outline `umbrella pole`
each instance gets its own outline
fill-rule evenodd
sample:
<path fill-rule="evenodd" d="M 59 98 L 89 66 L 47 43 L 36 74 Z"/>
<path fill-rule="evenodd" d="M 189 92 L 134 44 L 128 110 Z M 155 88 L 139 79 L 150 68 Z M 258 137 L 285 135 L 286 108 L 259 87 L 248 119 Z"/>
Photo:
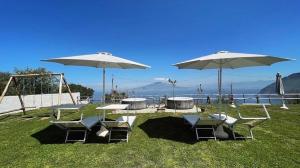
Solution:
<path fill-rule="evenodd" d="M 105 67 L 103 67 L 103 75 L 102 73 L 103 79 L 103 83 L 102 84 L 103 88 L 101 89 L 103 89 L 102 100 L 103 105 L 105 105 L 105 77 L 106 79 L 105 74 L 106 74 Z M 105 116 L 106 110 L 103 110 L 103 119 L 101 120 L 105 121 Z"/>
<path fill-rule="evenodd" d="M 102 97 L 102 101 L 104 105 L 105 103 L 105 77 L 106 79 L 105 74 L 105 67 L 103 67 L 103 82 L 102 87 L 103 85 L 102 91 L 103 89 Z"/>
<path fill-rule="evenodd" d="M 221 113 L 222 109 L 221 110 L 222 99 L 221 101 L 222 97 L 222 68 L 221 65 L 218 71 L 218 105 L 219 117 L 221 117 Z"/>
<path fill-rule="evenodd" d="M 221 117 L 221 113 L 222 99 L 221 101 L 222 95 L 222 66 L 220 65 L 218 72 L 218 92 L 219 96 L 218 105 L 219 115 L 219 119 L 223 119 Z M 221 138 L 227 138 L 230 136 L 224 131 L 223 126 L 224 125 L 220 125 L 216 128 L 215 135 L 216 137 Z"/>
<path fill-rule="evenodd" d="M 285 103 L 284 96 L 285 95 L 281 95 L 282 105 L 280 108 L 283 109 L 288 109 L 288 108 Z"/>

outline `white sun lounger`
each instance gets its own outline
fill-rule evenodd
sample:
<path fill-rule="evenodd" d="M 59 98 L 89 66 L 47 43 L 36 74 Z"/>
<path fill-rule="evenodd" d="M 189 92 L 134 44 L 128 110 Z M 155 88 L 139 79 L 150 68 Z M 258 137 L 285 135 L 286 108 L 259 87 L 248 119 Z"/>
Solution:
<path fill-rule="evenodd" d="M 99 121 L 99 116 L 94 116 L 88 117 L 83 119 L 81 114 L 81 119 L 77 121 L 63 121 L 61 120 L 49 121 L 53 124 L 66 131 L 65 143 L 68 142 L 74 141 L 85 142 L 87 133 L 87 131 L 91 131 L 91 128 L 101 121 L 101 117 Z M 84 132 L 83 139 L 69 139 L 69 134 L 72 132 Z"/>
<path fill-rule="evenodd" d="M 239 117 L 237 118 L 231 117 L 225 114 L 221 114 L 221 116 L 218 114 L 213 114 L 209 116 L 215 119 L 225 119 L 225 120 L 224 124 L 228 126 L 228 127 L 232 132 L 234 139 L 235 139 L 241 138 L 254 139 L 252 129 L 263 122 L 270 119 L 270 116 L 267 110 L 266 105 L 270 105 L 268 104 L 242 104 L 242 105 L 261 106 L 263 107 L 266 117 L 243 117 L 240 113 L 238 107 L 238 113 Z M 247 126 L 250 135 L 248 136 L 236 136 L 235 132 L 234 131 L 237 124 L 242 124 Z"/>
<path fill-rule="evenodd" d="M 222 120 L 208 119 L 209 118 L 203 119 L 199 117 L 201 116 L 197 115 L 183 115 L 183 119 L 194 129 L 195 129 L 196 137 L 197 140 L 201 139 L 205 139 L 212 138 L 216 140 L 215 129 L 218 126 L 222 124 L 226 120 Z M 213 134 L 213 136 L 199 136 L 198 130 L 211 130 Z M 203 126 L 207 126 L 208 127 L 203 127 Z"/>
<path fill-rule="evenodd" d="M 108 128 L 109 140 L 107 141 L 119 140 L 128 142 L 129 137 L 129 133 L 130 133 L 133 127 L 134 122 L 136 118 L 136 116 L 122 116 L 120 117 L 114 121 L 102 121 L 101 123 L 107 130 Z M 113 133 L 111 132 L 126 132 L 126 138 L 112 138 L 111 134 Z"/>

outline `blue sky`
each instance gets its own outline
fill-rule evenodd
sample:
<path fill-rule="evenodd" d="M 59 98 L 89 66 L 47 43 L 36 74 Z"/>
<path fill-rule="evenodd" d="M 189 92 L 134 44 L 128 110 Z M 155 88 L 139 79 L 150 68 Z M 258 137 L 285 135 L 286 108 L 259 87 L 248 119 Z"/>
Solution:
<path fill-rule="evenodd" d="M 11 71 L 15 68 L 38 67 L 45 67 L 54 72 L 64 72 L 69 81 L 86 85 L 96 88 L 100 87 L 102 77 L 99 69 L 84 67 L 65 66 L 46 62 L 40 62 L 41 59 L 64 56 L 94 53 L 101 51 L 106 51 L 118 56 L 153 66 L 148 70 L 121 70 L 111 69 L 107 71 L 108 82 L 113 73 L 120 88 L 127 88 L 144 85 L 155 81 L 155 78 L 168 78 L 177 79 L 179 85 L 192 86 L 200 84 L 209 85 L 217 81 L 217 70 L 178 70 L 170 65 L 175 63 L 224 50 L 248 53 L 267 54 L 300 60 L 300 0 L 251 0 L 246 1 L 236 0 L 194 0 L 187 1 L 181 0 L 105 0 L 90 1 L 78 0 L 69 1 L 51 0 L 22 1 L 8 0 L 4 1 L 0 0 L 0 55 L 1 59 L 0 71 Z M 224 82 L 228 82 L 264 80 L 272 80 L 277 72 L 287 75 L 299 71 L 299 61 L 294 61 L 276 64 L 271 67 L 244 68 L 224 71 Z"/>

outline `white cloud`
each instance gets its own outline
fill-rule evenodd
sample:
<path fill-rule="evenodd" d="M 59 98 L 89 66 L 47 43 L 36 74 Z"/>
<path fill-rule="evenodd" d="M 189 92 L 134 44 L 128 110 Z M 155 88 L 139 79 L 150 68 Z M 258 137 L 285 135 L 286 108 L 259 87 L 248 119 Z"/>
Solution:
<path fill-rule="evenodd" d="M 169 78 L 161 77 L 157 77 L 153 79 L 156 81 L 160 81 L 164 82 L 169 80 Z"/>

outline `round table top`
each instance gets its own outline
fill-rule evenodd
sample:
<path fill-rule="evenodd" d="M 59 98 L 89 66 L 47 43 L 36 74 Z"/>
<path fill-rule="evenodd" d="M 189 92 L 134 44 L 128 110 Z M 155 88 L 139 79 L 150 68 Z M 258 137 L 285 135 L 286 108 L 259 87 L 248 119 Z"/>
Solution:
<path fill-rule="evenodd" d="M 135 102 L 142 101 L 146 101 L 146 99 L 144 98 L 125 98 L 127 99 L 122 99 L 122 101 L 129 102 Z"/>
<path fill-rule="evenodd" d="M 174 101 L 172 100 L 177 101 L 189 101 L 194 99 L 190 97 L 169 97 L 168 100 Z"/>

